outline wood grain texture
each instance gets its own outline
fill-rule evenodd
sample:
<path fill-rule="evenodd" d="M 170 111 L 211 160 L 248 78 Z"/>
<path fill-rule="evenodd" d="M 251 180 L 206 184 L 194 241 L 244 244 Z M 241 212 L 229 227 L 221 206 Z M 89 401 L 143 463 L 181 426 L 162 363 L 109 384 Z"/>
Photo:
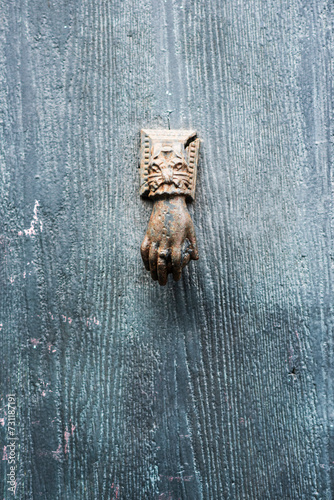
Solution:
<path fill-rule="evenodd" d="M 1 444 L 6 447 L 6 394 L 15 393 L 18 401 L 17 424 L 19 438 L 17 499 L 119 500 L 332 499 L 334 490 L 333 319 L 332 270 L 331 114 L 332 76 L 330 69 L 332 50 L 330 2 L 303 0 L 192 0 L 9 0 L 1 3 L 0 54 L 1 161 L 0 166 L 1 374 Z M 141 261 L 139 249 L 152 206 L 139 198 L 139 129 L 169 126 L 195 128 L 202 139 L 196 202 L 190 208 L 198 237 L 200 260 L 185 270 L 181 281 L 162 288 L 151 280 Z M 4 499 L 11 498 L 4 479 L 1 492 Z M 3 459 L 1 476 L 5 478 L 7 461 Z"/>

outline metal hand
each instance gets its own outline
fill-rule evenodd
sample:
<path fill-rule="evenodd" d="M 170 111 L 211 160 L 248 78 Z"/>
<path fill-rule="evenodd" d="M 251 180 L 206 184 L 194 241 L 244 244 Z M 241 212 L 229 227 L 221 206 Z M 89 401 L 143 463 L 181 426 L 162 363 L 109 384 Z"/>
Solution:
<path fill-rule="evenodd" d="M 158 280 L 160 285 L 166 285 L 169 273 L 172 273 L 175 281 L 180 279 L 183 267 L 192 259 L 199 260 L 195 233 L 193 223 L 189 214 L 184 196 L 175 196 L 170 198 L 159 199 L 155 201 L 152 213 L 144 240 L 141 246 L 141 253 L 146 269 L 151 272 L 151 275 L 154 280 Z"/>

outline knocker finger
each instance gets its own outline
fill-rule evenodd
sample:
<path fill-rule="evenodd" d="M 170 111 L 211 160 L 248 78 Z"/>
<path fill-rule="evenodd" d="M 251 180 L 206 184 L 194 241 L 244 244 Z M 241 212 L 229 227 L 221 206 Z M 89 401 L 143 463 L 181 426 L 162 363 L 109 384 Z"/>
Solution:
<path fill-rule="evenodd" d="M 178 246 L 178 248 L 172 248 L 171 259 L 172 266 L 172 270 L 174 281 L 178 281 L 181 277 L 181 273 L 182 269 L 181 264 L 181 250 Z"/>
<path fill-rule="evenodd" d="M 190 258 L 194 260 L 198 260 L 199 259 L 199 255 L 198 253 L 196 237 L 195 232 L 193 225 L 192 225 L 188 228 L 188 232 L 187 237 L 189 239 L 191 246 L 188 250 L 188 251 L 190 254 Z"/>
<path fill-rule="evenodd" d="M 150 271 L 149 260 L 150 242 L 148 237 L 146 234 L 145 236 L 141 246 L 141 254 L 146 270 Z"/>
<path fill-rule="evenodd" d="M 157 261 L 158 251 L 157 247 L 155 243 L 152 243 L 150 247 L 149 254 L 149 266 L 152 278 L 154 279 L 152 280 L 156 280 L 158 279 L 157 270 Z"/>
<path fill-rule="evenodd" d="M 159 284 L 163 286 L 167 283 L 168 276 L 167 267 L 167 254 L 166 250 L 159 250 L 158 252 L 157 267 L 157 273 Z"/>

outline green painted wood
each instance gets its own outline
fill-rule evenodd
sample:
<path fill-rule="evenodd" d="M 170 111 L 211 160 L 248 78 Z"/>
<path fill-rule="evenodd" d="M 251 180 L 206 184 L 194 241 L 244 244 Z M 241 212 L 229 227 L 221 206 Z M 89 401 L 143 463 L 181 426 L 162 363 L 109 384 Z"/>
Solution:
<path fill-rule="evenodd" d="M 0 58 L 1 160 L 0 164 L 1 396 L 2 497 L 13 498 L 8 489 L 8 394 L 16 395 L 16 499 L 99 499 L 190 499 L 331 499 L 333 495 L 333 314 L 331 232 L 331 71 L 330 2 L 290 0 L 191 1 L 181 0 L 10 0 L 1 3 Z M 152 205 L 140 199 L 138 170 L 139 130 L 143 127 L 168 127 L 193 127 L 202 139 L 196 202 L 190 208 L 197 232 L 201 260 L 185 269 L 182 280 L 160 288 L 144 269 L 139 251 Z"/>

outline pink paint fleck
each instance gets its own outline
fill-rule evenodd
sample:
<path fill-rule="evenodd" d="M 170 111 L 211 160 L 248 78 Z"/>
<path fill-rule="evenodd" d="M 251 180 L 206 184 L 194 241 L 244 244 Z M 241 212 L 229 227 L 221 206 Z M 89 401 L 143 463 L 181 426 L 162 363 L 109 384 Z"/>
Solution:
<path fill-rule="evenodd" d="M 54 348 L 54 346 L 50 343 L 49 342 L 47 346 L 50 353 L 54 353 L 56 352 L 56 348 Z"/>
<path fill-rule="evenodd" d="M 73 434 L 76 427 L 72 423 L 71 425 L 71 429 L 70 433 L 66 427 L 66 429 L 64 433 L 65 445 L 64 451 L 66 455 L 68 452 L 68 450 L 69 438 L 74 435 Z"/>
<path fill-rule="evenodd" d="M 53 458 L 57 459 L 56 460 L 60 461 L 62 456 L 62 450 L 61 445 L 60 443 L 57 449 L 58 450 L 52 451 Z"/>
<path fill-rule="evenodd" d="M 46 450 L 38 450 L 38 452 L 37 452 L 39 456 L 48 456 L 49 454 L 50 453 Z"/>
<path fill-rule="evenodd" d="M 96 325 L 100 325 L 100 321 L 94 316 L 93 318 L 86 318 L 86 326 L 90 326 L 91 322 L 92 322 Z M 80 319 L 82 319 L 81 317 Z"/>
<path fill-rule="evenodd" d="M 111 488 L 113 490 L 114 490 L 113 500 L 115 499 L 116 500 L 118 499 L 119 489 L 119 485 L 114 485 L 114 483 L 112 483 Z"/>
<path fill-rule="evenodd" d="M 171 492 L 166 492 L 168 493 L 161 493 L 158 498 L 160 499 L 158 500 L 173 500 L 173 496 Z"/>
<path fill-rule="evenodd" d="M 66 430 L 64 433 L 65 445 L 64 451 L 66 455 L 68 452 L 68 446 L 69 442 L 70 432 Z"/>
<path fill-rule="evenodd" d="M 5 424 L 5 422 L 4 418 L 0 418 L 0 423 L 3 427 Z"/>
<path fill-rule="evenodd" d="M 40 378 L 38 379 L 43 387 L 41 394 L 43 398 L 44 397 L 46 396 L 46 392 L 54 392 L 50 389 L 48 389 L 48 387 L 50 384 L 50 382 L 45 382 L 41 379 Z"/>
<path fill-rule="evenodd" d="M 3 449 L 3 456 L 2 460 L 8 460 L 7 451 L 6 453 L 7 446 L 4 446 Z"/>
<path fill-rule="evenodd" d="M 32 343 L 34 348 L 38 347 L 36 346 L 40 344 L 40 340 L 35 338 L 31 338 L 30 341 Z"/>
<path fill-rule="evenodd" d="M 18 231 L 18 235 L 21 236 L 23 235 L 23 232 L 22 231 Z"/>

